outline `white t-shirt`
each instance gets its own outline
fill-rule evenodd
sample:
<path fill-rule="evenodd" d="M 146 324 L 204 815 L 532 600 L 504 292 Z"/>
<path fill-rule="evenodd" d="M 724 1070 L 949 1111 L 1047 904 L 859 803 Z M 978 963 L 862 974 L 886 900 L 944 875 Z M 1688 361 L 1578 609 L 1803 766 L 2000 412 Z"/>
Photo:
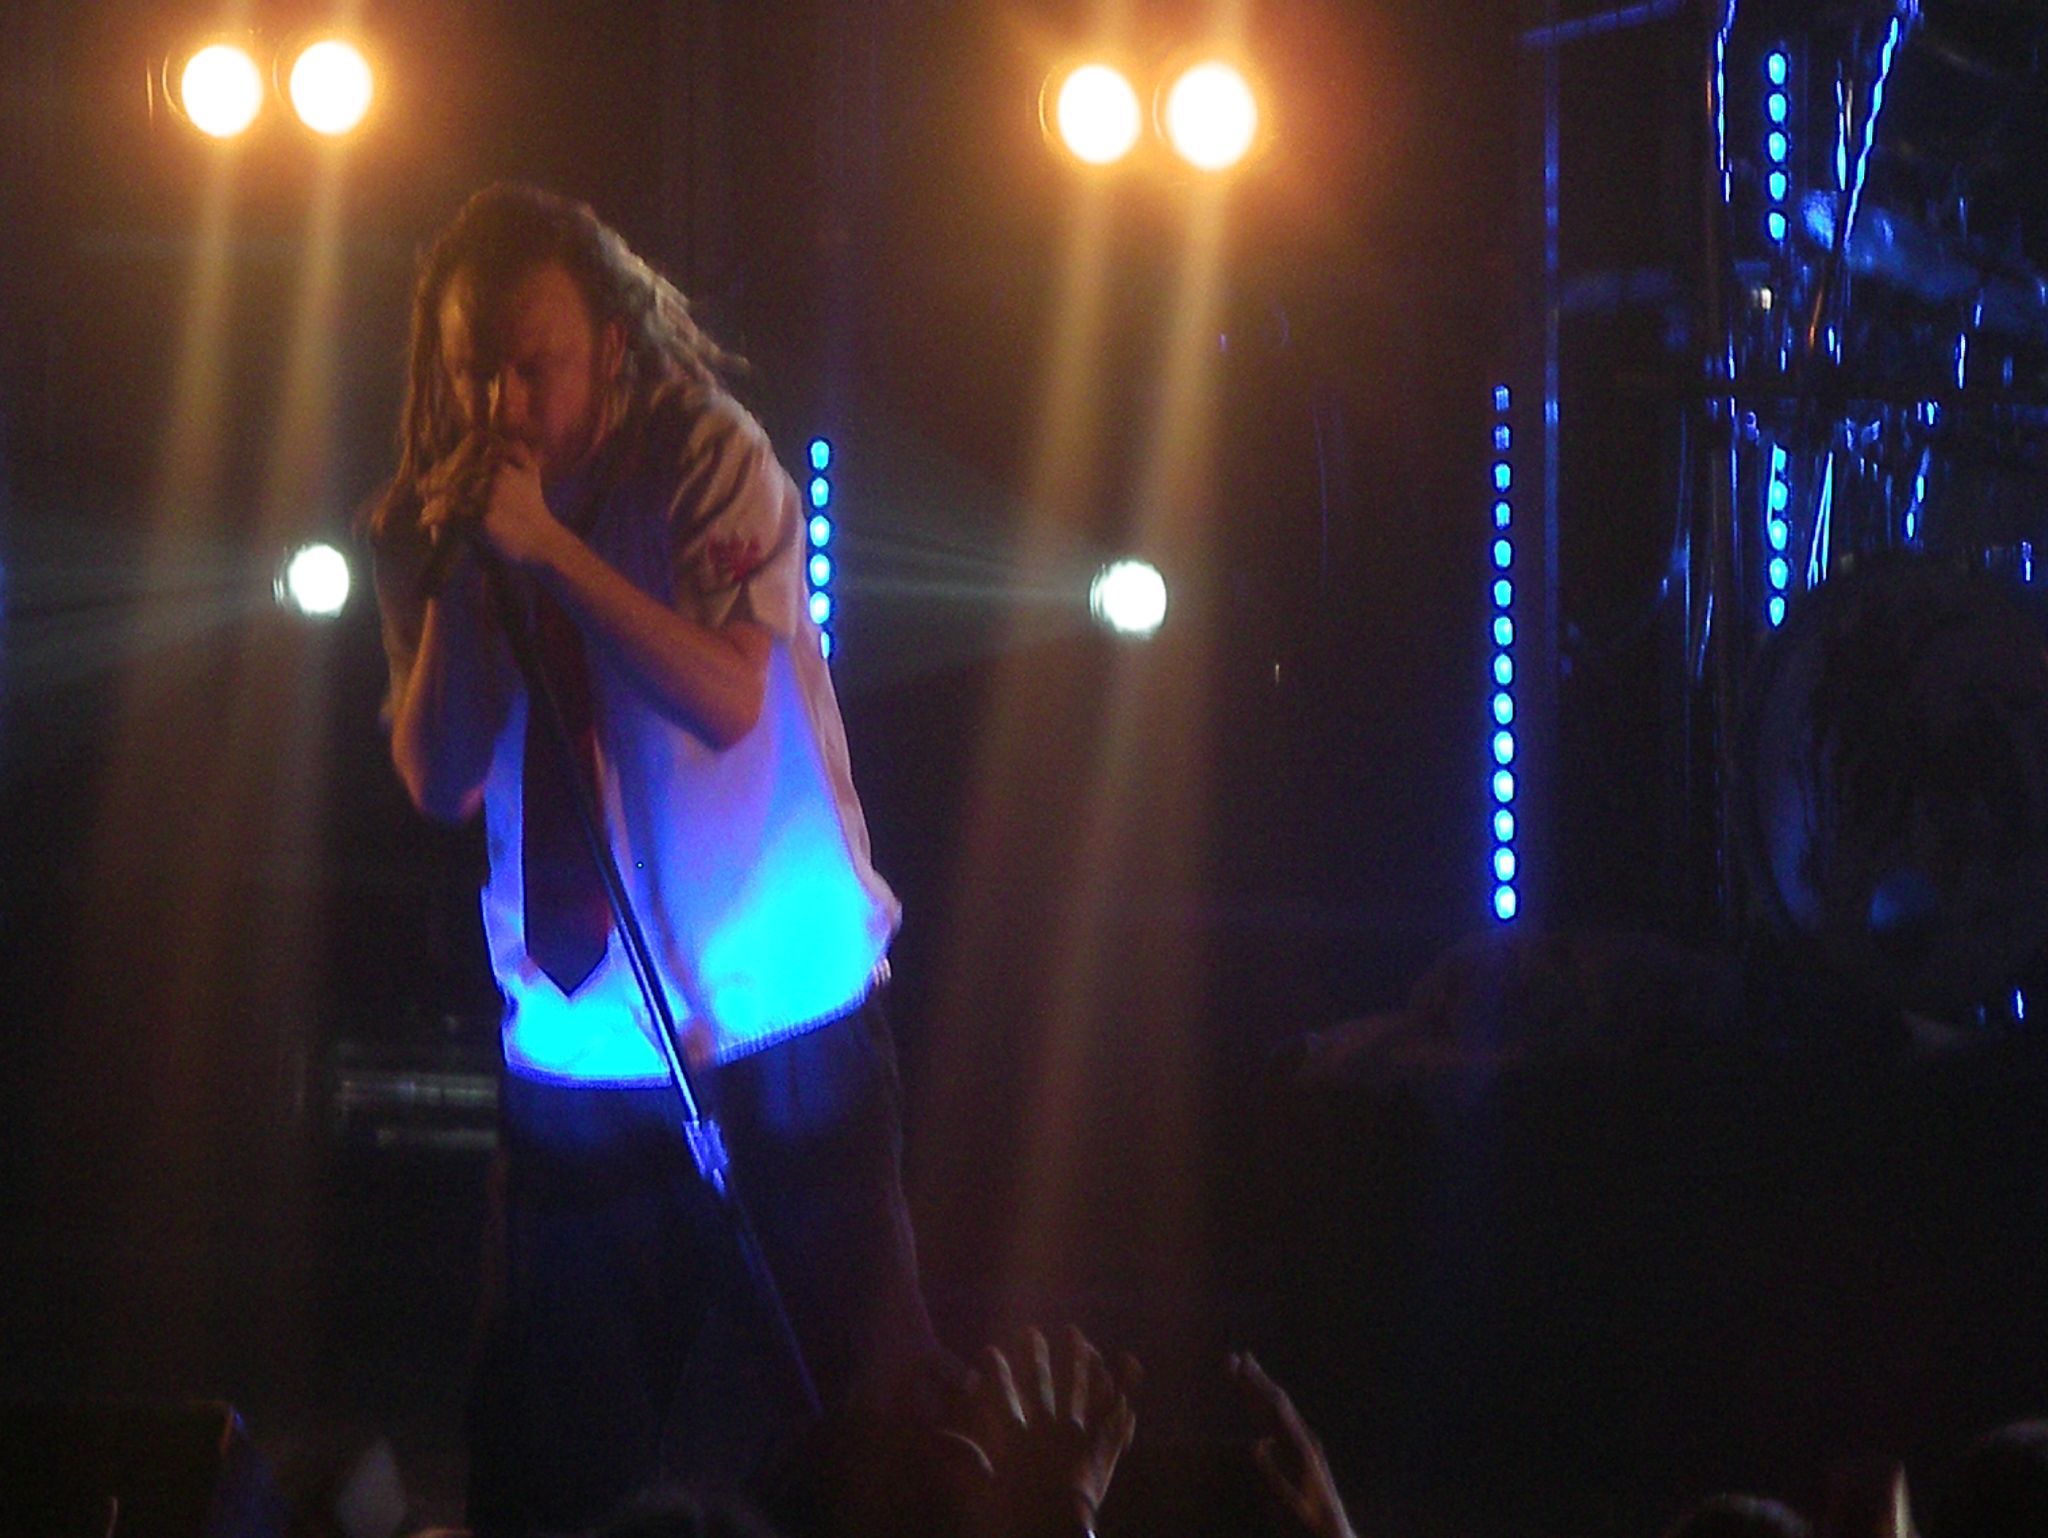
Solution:
<path fill-rule="evenodd" d="M 844 1014 L 869 992 L 900 919 L 900 904 L 873 868 L 836 699 L 805 600 L 806 519 L 798 491 L 756 421 L 727 395 L 677 392 L 658 401 L 632 443 L 612 445 L 596 470 L 596 506 L 584 536 L 594 551 L 641 589 L 712 629 L 735 617 L 755 620 L 774 635 L 761 719 L 742 741 L 720 751 L 654 710 L 599 647 L 587 646 L 598 773 L 610 843 L 680 1025 L 724 1062 Z M 535 1077 L 614 1086 L 666 1080 L 667 1070 L 616 926 L 599 967 L 567 998 L 525 951 L 521 840 L 526 704 L 521 690 L 495 748 L 483 795 L 490 869 L 481 904 L 490 959 L 507 1003 L 503 1040 L 509 1068 Z"/>

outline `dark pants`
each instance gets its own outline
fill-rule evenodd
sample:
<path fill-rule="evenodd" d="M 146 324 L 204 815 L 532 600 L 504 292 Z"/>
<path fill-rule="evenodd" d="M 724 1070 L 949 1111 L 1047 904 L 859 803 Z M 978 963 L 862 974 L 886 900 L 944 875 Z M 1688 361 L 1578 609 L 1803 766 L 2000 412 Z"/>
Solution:
<path fill-rule="evenodd" d="M 737 1479 L 803 1424 L 802 1392 L 755 1289 L 737 1263 L 726 1219 L 698 1176 L 680 1132 L 674 1091 L 572 1088 L 506 1075 L 502 1177 L 486 1254 L 485 1300 L 471 1404 L 470 1524 L 481 1537 L 592 1525 L 633 1494 L 670 1478 L 718 1484 Z M 704 1076 L 731 1156 L 734 1185 L 750 1213 L 820 1398 L 829 1411 L 885 1386 L 934 1350 L 900 1178 L 900 1106 L 894 1054 L 880 1010 L 872 1005 Z"/>

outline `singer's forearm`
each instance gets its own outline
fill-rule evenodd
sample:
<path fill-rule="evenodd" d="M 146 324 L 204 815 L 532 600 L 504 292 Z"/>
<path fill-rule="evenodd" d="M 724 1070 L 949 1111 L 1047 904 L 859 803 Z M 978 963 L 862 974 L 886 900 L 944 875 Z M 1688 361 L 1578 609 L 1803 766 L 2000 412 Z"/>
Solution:
<path fill-rule="evenodd" d="M 509 683 L 501 639 L 491 632 L 483 614 L 481 587 L 472 571 L 458 573 L 439 596 L 427 602 L 419 649 L 393 709 L 391 747 L 394 763 L 413 803 L 428 816 L 451 823 L 466 820 L 478 809 L 494 746 L 509 705 Z"/>
<path fill-rule="evenodd" d="M 696 623 L 636 588 L 573 534 L 563 531 L 547 539 L 545 555 L 533 563 L 534 576 L 581 622 L 589 636 L 613 656 L 627 676 L 660 711 L 719 749 L 730 747 L 752 729 L 764 705 L 772 638 L 767 628 L 748 620 L 735 620 L 716 630 Z"/>

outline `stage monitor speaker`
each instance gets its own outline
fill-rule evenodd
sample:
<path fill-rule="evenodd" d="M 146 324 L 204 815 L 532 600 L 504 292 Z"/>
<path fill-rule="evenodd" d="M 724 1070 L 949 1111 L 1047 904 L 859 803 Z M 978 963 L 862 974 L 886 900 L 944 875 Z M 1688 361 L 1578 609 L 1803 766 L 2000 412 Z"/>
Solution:
<path fill-rule="evenodd" d="M 232 1406 L 220 1402 L 0 1405 L 0 1538 L 18 1534 L 38 1538 L 281 1538 L 286 1526 L 286 1505 Z"/>

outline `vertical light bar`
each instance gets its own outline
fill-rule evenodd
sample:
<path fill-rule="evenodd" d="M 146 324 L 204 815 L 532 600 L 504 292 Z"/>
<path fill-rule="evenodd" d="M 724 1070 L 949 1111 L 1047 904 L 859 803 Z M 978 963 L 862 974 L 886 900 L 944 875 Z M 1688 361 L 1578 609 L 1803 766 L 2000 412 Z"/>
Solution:
<path fill-rule="evenodd" d="M 833 449 L 826 437 L 814 437 L 808 446 L 809 476 L 807 492 L 807 586 L 809 615 L 819 630 L 821 654 L 828 660 L 832 657 L 835 643 L 833 582 L 834 558 L 830 551 L 834 533 L 831 472 L 834 468 Z"/>
<path fill-rule="evenodd" d="M 1510 389 L 1505 383 L 1494 386 L 1491 471 L 1493 495 L 1490 575 L 1491 679 L 1489 725 L 1492 914 L 1501 923 L 1513 923 L 1519 910 L 1519 889 L 1516 762 L 1518 747 L 1515 725 L 1516 710 L 1515 583 L 1516 561 L 1513 509 L 1513 438 Z"/>
<path fill-rule="evenodd" d="M 1773 444 L 1770 451 L 1770 471 L 1767 482 L 1765 522 L 1766 554 L 1765 558 L 1768 581 L 1767 617 L 1772 629 L 1782 626 L 1786 615 L 1791 572 L 1789 560 L 1790 525 L 1787 513 L 1790 497 L 1787 453 L 1781 445 Z"/>
<path fill-rule="evenodd" d="M 1765 98 L 1766 198 L 1765 231 L 1774 246 L 1782 247 L 1788 238 L 1792 133 L 1789 91 L 1790 55 L 1781 44 L 1768 53 L 1765 60 L 1766 90 Z"/>

